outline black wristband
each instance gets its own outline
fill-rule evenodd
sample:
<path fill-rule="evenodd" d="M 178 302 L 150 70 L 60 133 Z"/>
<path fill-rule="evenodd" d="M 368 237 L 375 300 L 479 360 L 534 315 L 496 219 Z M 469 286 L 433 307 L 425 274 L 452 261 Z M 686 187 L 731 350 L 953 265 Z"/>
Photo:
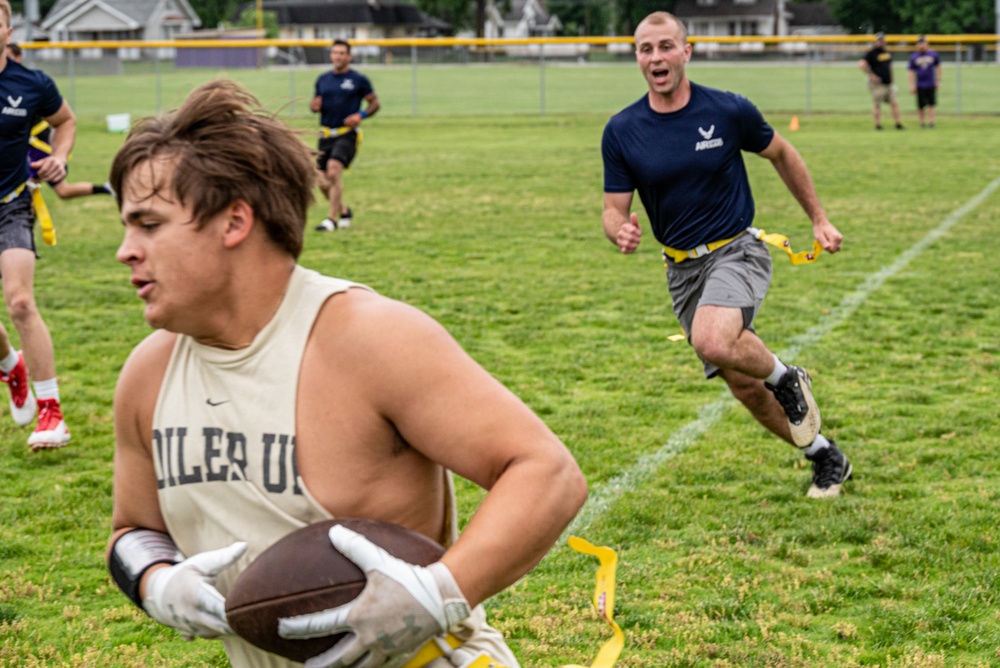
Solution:
<path fill-rule="evenodd" d="M 111 550 L 108 559 L 108 565 L 112 578 L 118 586 L 139 608 L 143 609 L 141 596 L 139 592 L 142 576 L 150 567 L 161 563 L 176 564 L 183 560 L 183 556 L 168 534 L 147 529 L 132 529 L 118 537 Z"/>

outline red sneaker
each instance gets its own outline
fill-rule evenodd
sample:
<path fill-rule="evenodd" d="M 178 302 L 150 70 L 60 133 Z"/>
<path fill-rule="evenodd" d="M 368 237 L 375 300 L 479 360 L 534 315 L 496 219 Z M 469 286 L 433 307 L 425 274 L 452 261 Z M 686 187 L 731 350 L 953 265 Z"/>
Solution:
<path fill-rule="evenodd" d="M 0 373 L 0 381 L 8 383 L 10 391 L 10 402 L 11 414 L 15 422 L 20 426 L 26 426 L 33 421 L 36 409 L 36 399 L 30 388 L 28 373 L 24 360 L 22 352 L 18 351 L 18 361 L 15 367 L 8 373 Z"/>
<path fill-rule="evenodd" d="M 39 415 L 37 427 L 27 441 L 32 451 L 64 447 L 70 440 L 70 434 L 64 420 L 58 399 L 39 399 L 37 402 Z"/>

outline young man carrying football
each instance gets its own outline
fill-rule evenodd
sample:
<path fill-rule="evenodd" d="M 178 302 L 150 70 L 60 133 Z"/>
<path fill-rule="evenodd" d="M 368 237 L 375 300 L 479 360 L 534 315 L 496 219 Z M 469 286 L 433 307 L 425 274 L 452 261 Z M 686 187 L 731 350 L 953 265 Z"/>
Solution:
<path fill-rule="evenodd" d="M 485 655 L 509 667 L 518 665 L 499 633 L 487 626 L 480 603 L 530 571 L 554 543 L 586 499 L 586 483 L 570 452 L 528 407 L 472 360 L 440 325 L 420 311 L 348 281 L 322 276 L 297 264 L 315 175 L 310 152 L 289 129 L 263 112 L 256 100 L 236 83 L 218 80 L 197 88 L 178 110 L 135 127 L 114 160 L 111 177 L 125 231 L 116 258 L 127 266 L 153 332 L 135 348 L 123 368 L 116 388 L 113 534 L 108 549 L 109 568 L 118 586 L 152 617 L 190 637 L 221 637 L 234 666 L 299 665 L 257 649 L 231 632 L 224 614 L 224 596 L 236 576 L 267 547 L 298 528 L 334 517 L 370 518 L 400 525 L 429 536 L 447 548 L 441 560 L 424 569 L 389 558 L 373 563 L 367 539 L 347 530 L 329 532 L 331 543 L 366 571 L 369 583 L 345 616 L 350 632 L 330 650 L 308 661 L 309 666 L 400 666 L 427 641 L 450 633 L 465 643 L 427 666 L 468 666 Z M 450 470 L 489 490 L 460 537 L 457 533 Z M 334 635 L 319 618 L 300 628 L 288 624 L 285 637 Z"/>

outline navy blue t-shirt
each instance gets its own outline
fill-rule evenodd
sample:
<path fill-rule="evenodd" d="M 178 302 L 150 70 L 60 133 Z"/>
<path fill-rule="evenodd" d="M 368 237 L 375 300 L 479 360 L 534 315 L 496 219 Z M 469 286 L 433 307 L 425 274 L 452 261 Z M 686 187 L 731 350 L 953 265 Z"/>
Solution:
<path fill-rule="evenodd" d="M 343 126 L 343 122 L 346 117 L 360 110 L 362 100 L 368 95 L 375 91 L 367 77 L 349 68 L 344 74 L 336 74 L 331 70 L 319 76 L 315 86 L 315 95 L 322 97 L 320 125 L 331 128 L 337 128 Z"/>
<path fill-rule="evenodd" d="M 691 83 L 691 99 L 683 109 L 668 114 L 652 111 L 646 95 L 610 119 L 603 133 L 604 191 L 610 193 L 638 193 L 650 220 L 654 235 L 661 244 L 678 249 L 690 249 L 704 243 L 732 237 L 752 224 L 754 216 L 754 203 L 741 151 L 760 152 L 770 144 L 775 133 L 754 105 L 743 96 Z"/>
<path fill-rule="evenodd" d="M 0 197 L 14 190 L 28 179 L 28 168 L 26 157 L 31 130 L 38 117 L 47 117 L 56 113 L 61 107 L 63 99 L 51 78 L 43 72 L 29 69 L 8 58 L 5 68 L 0 73 Z"/>

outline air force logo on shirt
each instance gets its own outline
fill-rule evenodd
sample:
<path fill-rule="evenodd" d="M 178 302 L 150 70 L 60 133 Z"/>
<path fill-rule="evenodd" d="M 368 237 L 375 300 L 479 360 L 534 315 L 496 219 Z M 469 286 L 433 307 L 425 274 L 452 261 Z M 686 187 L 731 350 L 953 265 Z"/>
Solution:
<path fill-rule="evenodd" d="M 704 140 L 696 142 L 695 150 L 699 151 L 722 147 L 724 142 L 722 138 L 713 138 L 715 128 L 714 123 L 707 131 L 699 126 L 698 131 L 703 139 Z"/>
<path fill-rule="evenodd" d="M 1 113 L 5 115 L 23 117 L 27 116 L 27 109 L 19 108 L 21 103 L 23 100 L 23 95 L 15 99 L 8 95 L 7 100 L 10 106 L 4 106 Z"/>
<path fill-rule="evenodd" d="M 353 79 L 345 79 L 340 86 L 341 90 L 355 90 L 355 85 Z"/>

